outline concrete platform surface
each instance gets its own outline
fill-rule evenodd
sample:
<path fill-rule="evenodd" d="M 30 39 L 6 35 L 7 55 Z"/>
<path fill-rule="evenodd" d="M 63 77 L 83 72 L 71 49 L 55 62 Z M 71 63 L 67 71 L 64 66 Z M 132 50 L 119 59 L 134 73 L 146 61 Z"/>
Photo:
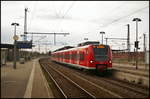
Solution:
<path fill-rule="evenodd" d="M 147 76 L 148 78 L 149 74 L 149 67 L 145 68 L 147 67 L 142 66 L 138 66 L 138 69 L 136 69 L 136 66 L 125 64 L 123 64 L 113 63 L 113 67 L 112 65 L 113 69 L 115 69 L 121 71 L 122 71 L 135 74 L 140 75 Z"/>
<path fill-rule="evenodd" d="M 113 67 L 111 67 L 115 70 L 116 70 L 114 74 L 113 73 L 113 77 L 118 79 L 125 80 L 126 80 L 132 83 L 139 84 L 142 86 L 144 86 L 148 88 L 149 88 L 149 69 L 144 67 L 145 66 L 137 66 L 140 68 L 136 69 L 136 67 L 132 65 L 124 64 L 113 63 Z"/>
<path fill-rule="evenodd" d="M 5 65 L 1 67 L 1 98 L 34 98 L 53 98 L 53 95 L 50 88 L 49 87 L 43 74 L 41 70 L 40 66 L 38 62 L 38 59 L 34 59 L 34 60 L 26 62 L 23 64 L 17 63 L 17 69 L 13 69 L 13 63 L 10 62 Z"/>

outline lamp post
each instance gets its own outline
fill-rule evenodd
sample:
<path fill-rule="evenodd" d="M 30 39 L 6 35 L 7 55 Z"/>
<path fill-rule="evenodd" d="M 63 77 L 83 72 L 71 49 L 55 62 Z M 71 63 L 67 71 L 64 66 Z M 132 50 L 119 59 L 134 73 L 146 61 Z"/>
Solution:
<path fill-rule="evenodd" d="M 100 34 L 102 34 L 102 45 L 103 43 L 103 34 L 105 34 L 105 32 L 101 31 Z"/>
<path fill-rule="evenodd" d="M 20 26 L 19 25 L 18 23 L 12 23 L 11 25 L 13 26 L 14 24 L 14 38 L 13 36 L 14 42 L 14 61 L 13 68 L 16 69 L 16 41 L 18 40 L 18 36 L 16 34 L 16 26 Z"/>
<path fill-rule="evenodd" d="M 137 67 L 138 63 L 138 48 L 139 50 L 138 45 L 139 41 L 138 40 L 138 22 L 142 21 L 141 20 L 140 18 L 135 18 L 131 21 L 136 21 L 136 39 L 135 43 L 136 53 L 136 69 L 138 69 L 138 65 Z"/>
<path fill-rule="evenodd" d="M 87 39 L 89 38 L 84 38 L 85 41 L 89 40 Z"/>
<path fill-rule="evenodd" d="M 106 40 L 106 44 L 107 46 L 108 38 L 105 38 Z"/>

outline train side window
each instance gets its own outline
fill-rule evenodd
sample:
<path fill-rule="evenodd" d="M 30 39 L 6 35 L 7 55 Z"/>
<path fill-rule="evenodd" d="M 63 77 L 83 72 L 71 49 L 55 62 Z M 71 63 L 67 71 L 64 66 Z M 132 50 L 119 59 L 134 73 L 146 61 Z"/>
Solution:
<path fill-rule="evenodd" d="M 61 54 L 58 55 L 60 55 L 59 57 L 61 60 Z"/>
<path fill-rule="evenodd" d="M 66 59 L 68 59 L 68 54 L 66 54 Z"/>
<path fill-rule="evenodd" d="M 70 54 L 68 54 L 68 59 L 70 59 Z"/>
<path fill-rule="evenodd" d="M 81 53 L 80 54 L 79 58 L 82 62 L 84 59 L 84 53 L 83 52 Z"/>
<path fill-rule="evenodd" d="M 66 59 L 66 54 L 64 52 L 64 59 Z"/>
<path fill-rule="evenodd" d="M 65 54 L 65 59 L 67 59 L 67 54 Z"/>
<path fill-rule="evenodd" d="M 88 49 L 86 49 L 86 55 L 88 55 Z"/>
<path fill-rule="evenodd" d="M 75 60 L 75 54 L 72 54 L 73 60 Z"/>
<path fill-rule="evenodd" d="M 72 53 L 70 53 L 70 60 L 72 60 Z"/>
<path fill-rule="evenodd" d="M 67 53 L 66 57 L 68 60 L 69 56 L 68 58 L 69 55 Z"/>
<path fill-rule="evenodd" d="M 66 56 L 67 57 L 65 53 L 65 58 L 66 59 L 67 59 Z"/>
<path fill-rule="evenodd" d="M 67 59 L 67 54 L 65 54 L 65 59 Z"/>
<path fill-rule="evenodd" d="M 74 59 L 76 62 L 77 58 L 77 53 L 75 53 L 74 55 Z"/>
<path fill-rule="evenodd" d="M 70 52 L 69 57 L 70 61 L 72 58 L 72 54 Z"/>
<path fill-rule="evenodd" d="M 75 54 L 73 52 L 72 57 L 72 59 L 75 60 Z"/>
<path fill-rule="evenodd" d="M 69 59 L 69 54 L 67 52 L 66 57 L 66 59 Z"/>
<path fill-rule="evenodd" d="M 65 59 L 65 54 L 63 52 L 63 59 Z"/>
<path fill-rule="evenodd" d="M 77 57 L 75 57 L 77 62 L 78 58 L 78 53 L 77 51 L 75 56 Z"/>
<path fill-rule="evenodd" d="M 70 54 L 68 54 L 68 59 L 70 59 Z"/>
<path fill-rule="evenodd" d="M 71 59 L 73 60 L 73 52 L 71 55 Z"/>
<path fill-rule="evenodd" d="M 77 60 L 80 60 L 80 51 L 77 55 Z"/>

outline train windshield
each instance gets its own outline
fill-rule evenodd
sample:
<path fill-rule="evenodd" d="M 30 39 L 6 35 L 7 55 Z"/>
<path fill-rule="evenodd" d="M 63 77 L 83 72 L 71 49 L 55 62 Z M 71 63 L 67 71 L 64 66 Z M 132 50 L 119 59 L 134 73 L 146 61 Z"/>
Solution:
<path fill-rule="evenodd" d="M 95 45 L 93 49 L 94 53 L 94 57 L 96 61 L 103 61 L 108 60 L 108 46 L 100 45 L 96 46 Z"/>

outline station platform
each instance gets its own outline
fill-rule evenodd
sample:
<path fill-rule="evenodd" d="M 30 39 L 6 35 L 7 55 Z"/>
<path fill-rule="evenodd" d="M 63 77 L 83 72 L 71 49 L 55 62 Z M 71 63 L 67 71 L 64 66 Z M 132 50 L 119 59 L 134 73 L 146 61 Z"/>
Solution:
<path fill-rule="evenodd" d="M 33 60 L 26 62 L 24 63 L 26 64 L 20 64 L 18 61 L 17 64 L 16 69 L 13 69 L 13 63 L 11 62 L 5 64 L 7 65 L 1 66 L 1 98 L 54 98 L 53 94 L 46 80 L 45 76 L 44 76 L 38 61 L 40 59 L 33 59 Z"/>
<path fill-rule="evenodd" d="M 112 65 L 112 69 L 115 70 L 114 75 L 113 73 L 113 77 L 121 80 L 125 80 L 129 82 L 143 86 L 149 88 L 149 68 L 148 64 L 146 67 L 146 65 L 144 66 L 138 65 L 138 69 L 137 70 L 135 65 L 124 64 L 118 63 L 113 63 Z"/>
<path fill-rule="evenodd" d="M 111 64 L 113 65 L 113 69 L 115 69 L 121 71 L 128 72 L 129 73 L 133 73 L 139 75 L 147 76 L 148 78 L 149 74 L 149 65 L 145 65 L 145 66 L 138 65 L 138 69 L 137 70 L 135 65 L 126 64 L 116 63 Z"/>

